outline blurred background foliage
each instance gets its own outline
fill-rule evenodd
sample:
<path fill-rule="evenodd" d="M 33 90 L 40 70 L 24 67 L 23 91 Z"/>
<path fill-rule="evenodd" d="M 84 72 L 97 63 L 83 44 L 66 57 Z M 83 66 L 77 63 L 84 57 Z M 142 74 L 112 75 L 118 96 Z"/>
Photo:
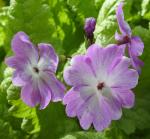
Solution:
<path fill-rule="evenodd" d="M 36 108 L 30 108 L 23 103 L 20 99 L 20 88 L 13 86 L 11 79 L 13 70 L 5 66 L 4 61 L 5 57 L 12 54 L 11 47 L 11 40 L 14 34 L 19 31 L 23 31 L 27 33 L 35 44 L 42 42 L 51 43 L 60 57 L 59 68 L 57 74 L 58 78 L 63 81 L 62 74 L 64 67 L 68 65 L 70 56 L 77 54 L 84 53 L 86 49 L 85 48 L 84 30 L 83 29 L 85 18 L 92 16 L 98 20 L 94 34 L 96 42 L 105 46 L 110 43 L 115 43 L 114 34 L 117 29 L 117 24 L 115 14 L 116 5 L 122 0 L 0 0 L 0 139 L 150 139 L 150 62 L 150 0 L 125 0 L 124 12 L 126 20 L 127 20 L 132 28 L 133 34 L 141 37 L 145 45 L 144 53 L 141 58 L 145 64 L 142 70 L 140 77 L 138 86 L 134 90 L 136 97 L 135 107 L 129 110 L 123 110 L 123 117 L 118 121 L 113 121 L 110 127 L 103 132 L 99 133 L 92 128 L 86 132 L 82 130 L 79 125 L 77 119 L 66 118 L 64 106 L 60 103 L 50 103 L 46 109 L 41 111 Z"/>

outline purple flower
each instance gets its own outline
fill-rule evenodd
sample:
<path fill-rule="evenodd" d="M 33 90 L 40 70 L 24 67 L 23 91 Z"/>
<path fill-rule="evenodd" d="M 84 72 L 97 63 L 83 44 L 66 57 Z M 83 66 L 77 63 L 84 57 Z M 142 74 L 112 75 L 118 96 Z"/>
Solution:
<path fill-rule="evenodd" d="M 43 109 L 49 104 L 50 100 L 55 101 L 53 102 L 62 100 L 64 93 L 65 88 L 63 84 L 56 79 L 55 74 L 57 68 L 58 62 L 58 57 L 55 52 L 52 46 L 48 44 L 42 43 L 38 44 L 38 47 L 36 47 L 32 44 L 27 35 L 23 32 L 18 32 L 14 37 L 12 40 L 12 50 L 14 51 L 15 55 L 6 59 L 6 64 L 11 67 L 15 69 L 12 80 L 14 84 L 14 85 L 22 87 L 21 92 L 21 97 L 24 102 L 28 105 L 32 107 L 37 106 L 35 105 L 40 104 L 40 109 Z"/>
<path fill-rule="evenodd" d="M 129 68 L 130 64 L 130 59 L 126 57 L 123 57 L 124 49 L 123 47 L 119 47 L 116 45 L 112 45 L 104 48 L 100 47 L 95 44 L 89 47 L 85 55 L 78 55 L 72 58 L 71 62 L 71 66 L 65 69 L 64 74 L 64 79 L 68 85 L 73 87 L 68 91 L 63 100 L 63 103 L 66 104 L 66 112 L 69 117 L 73 117 L 77 116 L 80 122 L 81 127 L 86 130 L 93 124 L 94 128 L 98 131 L 102 131 L 103 129 L 108 127 L 112 120 L 117 120 L 121 118 L 122 112 L 122 107 L 127 108 L 131 108 L 134 104 L 134 93 L 130 90 L 137 85 L 138 81 L 138 74 L 136 70 Z"/>
<path fill-rule="evenodd" d="M 91 42 L 93 39 L 93 33 L 95 29 L 96 21 L 94 17 L 88 17 L 90 18 L 86 18 L 84 28 L 86 35 L 86 36 Z"/>
<path fill-rule="evenodd" d="M 133 68 L 134 68 L 138 71 L 140 72 L 140 67 L 143 66 L 144 63 L 137 57 L 141 55 L 142 55 L 143 51 L 144 45 L 140 38 L 141 37 L 133 36 L 132 35 L 131 29 L 130 27 L 126 21 L 124 20 L 124 16 L 122 8 L 123 7 L 123 3 L 121 2 L 118 7 L 116 11 L 116 14 L 119 27 L 121 34 L 117 34 L 119 33 L 117 32 L 116 31 L 115 38 L 118 42 L 119 45 L 126 45 L 128 50 L 129 56 L 130 56 Z"/>

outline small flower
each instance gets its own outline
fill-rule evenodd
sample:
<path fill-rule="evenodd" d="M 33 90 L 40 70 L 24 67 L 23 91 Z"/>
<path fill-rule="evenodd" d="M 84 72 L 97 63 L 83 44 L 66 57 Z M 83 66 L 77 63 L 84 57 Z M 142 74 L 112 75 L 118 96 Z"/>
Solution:
<path fill-rule="evenodd" d="M 100 47 L 94 44 L 89 47 L 85 55 L 78 55 L 72 58 L 71 62 L 71 66 L 65 69 L 64 74 L 64 79 L 68 85 L 72 86 L 71 90 L 68 91 L 63 100 L 63 103 L 66 104 L 66 112 L 69 117 L 73 117 L 77 116 L 80 122 L 81 127 L 86 130 L 93 124 L 94 128 L 98 131 L 102 131 L 104 129 L 108 127 L 112 120 L 117 120 L 121 118 L 122 112 L 122 107 L 127 108 L 131 108 L 134 104 L 134 93 L 130 90 L 137 85 L 138 81 L 138 75 L 137 71 L 133 69 L 129 69 L 130 63 L 130 59 L 126 57 L 123 57 L 124 49 L 123 47 L 119 47 L 116 45 L 112 45 L 104 48 Z"/>
<path fill-rule="evenodd" d="M 85 23 L 84 29 L 86 34 L 87 40 L 88 38 L 91 42 L 92 44 L 93 38 L 93 33 L 95 29 L 96 21 L 94 17 L 88 17 L 90 18 L 86 18 Z"/>
<path fill-rule="evenodd" d="M 23 32 L 18 32 L 14 37 L 12 40 L 12 50 L 14 51 L 15 55 L 6 59 L 6 64 L 11 67 L 15 69 L 12 80 L 14 85 L 22 87 L 21 92 L 21 97 L 24 102 L 28 105 L 32 107 L 37 106 L 35 105 L 40 104 L 40 109 L 43 109 L 49 104 L 50 100 L 55 101 L 53 102 L 62 100 L 64 93 L 65 88 L 63 84 L 56 79 L 55 74 L 57 68 L 58 62 L 58 57 L 55 52 L 52 46 L 48 44 L 42 43 L 38 44 L 37 48 L 31 43 L 28 36 Z"/>
<path fill-rule="evenodd" d="M 118 34 L 118 32 L 116 32 L 115 37 L 115 38 L 118 42 L 119 45 L 126 45 L 128 48 L 128 52 L 131 59 L 132 64 L 133 68 L 135 68 L 139 73 L 140 71 L 140 67 L 143 66 L 144 63 L 137 57 L 140 56 L 141 56 L 143 52 L 144 45 L 140 38 L 141 37 L 136 36 L 132 36 L 131 28 L 130 27 L 126 21 L 124 20 L 124 16 L 122 8 L 123 7 L 123 3 L 121 2 L 118 7 L 116 11 L 116 14 L 119 27 L 120 31 L 123 34 Z"/>

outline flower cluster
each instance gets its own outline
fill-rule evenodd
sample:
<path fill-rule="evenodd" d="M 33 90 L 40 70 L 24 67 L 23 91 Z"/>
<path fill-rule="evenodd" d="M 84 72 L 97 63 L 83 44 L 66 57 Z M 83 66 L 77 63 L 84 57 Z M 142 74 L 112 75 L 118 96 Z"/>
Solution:
<path fill-rule="evenodd" d="M 132 89 L 136 87 L 143 62 L 137 57 L 142 55 L 144 45 L 140 38 L 136 36 L 132 36 L 131 30 L 128 24 L 124 19 L 122 7 L 124 3 L 120 3 L 116 11 L 116 15 L 121 35 L 117 31 L 115 35 L 116 44 L 110 44 L 106 47 L 103 47 L 97 44 L 91 44 L 84 55 L 76 55 L 71 59 L 70 64 L 64 71 L 64 81 L 72 88 L 65 94 L 65 87 L 55 76 L 58 64 L 58 57 L 53 48 L 50 44 L 42 43 L 38 44 L 37 46 L 33 45 L 28 36 L 23 32 L 18 32 L 12 40 L 12 50 L 14 51 L 15 55 L 6 59 L 6 64 L 15 69 L 12 80 L 14 85 L 22 87 L 21 94 L 22 100 L 29 106 L 33 107 L 40 103 L 40 109 L 45 109 L 51 100 L 54 102 L 59 101 L 63 101 L 63 104 L 66 105 L 66 112 L 69 117 L 78 117 L 81 127 L 86 130 L 88 130 L 92 124 L 97 131 L 101 131 L 109 126 L 112 120 L 119 120 L 122 114 L 122 108 L 129 108 L 133 107 L 135 97 Z M 96 21 L 94 18 L 88 18 L 85 23 L 84 30 L 85 28 L 86 37 L 93 43 L 93 33 L 95 29 Z M 125 51 L 127 48 L 129 57 L 127 57 Z"/>
<path fill-rule="evenodd" d="M 121 34 L 116 32 L 115 37 L 117 44 L 109 45 L 106 47 L 102 47 L 96 44 L 91 45 L 87 50 L 86 55 L 78 55 L 72 58 L 70 67 L 66 68 L 64 72 L 64 79 L 68 85 L 73 87 L 68 91 L 63 100 L 63 102 L 66 106 L 66 112 L 69 117 L 75 117 L 75 116 L 79 119 L 81 127 L 86 130 L 92 125 L 97 131 L 101 131 L 107 127 L 108 127 L 112 120 L 117 120 L 121 118 L 122 112 L 122 108 L 131 108 L 134 104 L 134 94 L 131 89 L 133 89 L 137 84 L 140 71 L 140 68 L 144 63 L 137 58 L 142 54 L 144 46 L 143 43 L 139 37 L 131 35 L 131 30 L 128 24 L 124 19 L 122 7 L 123 7 L 123 3 L 120 3 L 116 11 L 116 15 L 119 27 Z M 88 24 L 86 21 L 85 29 L 87 33 L 90 30 L 88 37 L 92 32 L 91 27 L 89 19 L 88 18 Z M 125 50 L 127 49 L 129 54 L 129 58 L 125 56 Z M 134 69 L 131 69 L 131 64 Z M 91 23 L 93 20 L 91 18 Z M 95 25 L 92 27 L 95 28 Z"/>

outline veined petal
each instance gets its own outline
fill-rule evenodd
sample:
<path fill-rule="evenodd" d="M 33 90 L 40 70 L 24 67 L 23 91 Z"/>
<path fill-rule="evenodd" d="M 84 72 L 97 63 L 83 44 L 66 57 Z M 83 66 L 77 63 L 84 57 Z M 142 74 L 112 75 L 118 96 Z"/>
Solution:
<path fill-rule="evenodd" d="M 85 130 L 89 129 L 91 125 L 93 120 L 93 116 L 91 115 L 92 114 L 87 111 L 85 111 L 82 116 L 80 120 L 80 124 L 84 130 Z"/>
<path fill-rule="evenodd" d="M 124 14 L 122 9 L 123 5 L 123 2 L 121 2 L 118 6 L 118 7 L 116 11 L 116 15 L 119 26 L 119 28 L 121 32 L 121 33 L 126 34 L 129 36 L 131 36 L 131 29 L 127 22 L 124 20 Z"/>
<path fill-rule="evenodd" d="M 80 97 L 80 96 L 79 92 L 75 91 L 72 87 L 65 95 L 63 99 L 63 104 L 68 104 L 75 99 Z"/>
<path fill-rule="evenodd" d="M 31 73 L 29 73 L 28 69 L 28 65 L 30 65 L 28 59 L 24 57 L 13 56 L 11 57 L 6 58 L 5 63 L 9 66 L 15 69 L 16 69 L 13 75 L 13 79 L 12 80 L 14 84 L 14 85 L 18 86 L 22 86 L 31 79 L 32 75 L 31 77 Z"/>
<path fill-rule="evenodd" d="M 111 121 L 111 113 L 110 108 L 107 102 L 105 101 L 104 101 L 103 97 L 98 98 L 96 95 L 92 95 L 90 96 L 85 100 L 84 98 L 82 105 L 81 102 L 79 107 L 78 105 L 77 114 L 77 115 L 79 119 L 81 127 L 86 130 L 89 128 L 92 123 L 93 123 L 94 126 L 97 131 L 102 131 L 104 128 L 108 127 Z"/>
<path fill-rule="evenodd" d="M 127 71 L 129 67 L 131 64 L 131 59 L 127 57 L 123 56 L 124 57 L 120 57 L 122 58 L 118 60 L 120 61 L 115 61 L 118 63 L 113 62 L 115 63 L 112 63 L 111 68 L 111 70 L 109 74 L 113 75 L 115 71 L 117 74 L 121 74 L 126 71 Z"/>
<path fill-rule="evenodd" d="M 42 76 L 42 79 L 46 82 L 44 83 L 48 86 L 51 91 L 51 98 L 53 102 L 61 101 L 63 99 L 65 90 L 66 90 L 65 86 L 58 80 L 57 79 L 54 75 L 53 73 L 46 71 L 45 71 Z"/>
<path fill-rule="evenodd" d="M 141 37 L 133 36 L 131 40 L 130 49 L 131 53 L 135 56 L 139 56 L 142 55 L 144 47 L 144 45 L 141 39 L 139 38 Z"/>
<path fill-rule="evenodd" d="M 130 90 L 123 90 L 118 88 L 114 88 L 112 89 L 113 91 L 114 96 L 115 95 L 117 100 L 119 101 L 122 106 L 122 107 L 126 108 L 130 108 L 133 107 L 134 103 L 135 97 L 134 93 Z"/>
<path fill-rule="evenodd" d="M 131 61 L 133 68 L 137 70 L 140 75 L 141 72 L 141 67 L 144 66 L 144 62 L 139 59 L 138 57 L 133 55 L 129 52 L 129 53 L 131 60 Z"/>
<path fill-rule="evenodd" d="M 23 87 L 21 91 L 21 97 L 24 102 L 28 105 L 32 107 L 34 107 L 38 104 L 40 104 L 40 109 L 44 109 L 49 103 L 51 99 L 51 91 L 46 85 L 45 83 L 44 85 L 44 82 L 40 80 L 38 80 L 37 83 L 30 82 L 26 84 Z"/>
<path fill-rule="evenodd" d="M 25 86 L 26 82 L 26 80 L 24 80 L 24 78 L 21 78 L 21 74 L 17 69 L 15 72 L 14 70 L 12 81 L 15 86 Z M 27 80 L 27 82 L 28 81 L 30 80 Z"/>
<path fill-rule="evenodd" d="M 32 63 L 36 63 L 38 59 L 38 53 L 34 46 L 30 41 L 28 36 L 23 32 L 19 32 L 16 34 L 15 35 L 12 40 L 11 45 L 14 52 L 17 57 L 23 57 L 29 59 L 30 62 Z"/>
<path fill-rule="evenodd" d="M 88 57 L 77 55 L 79 56 L 75 56 L 71 61 L 71 66 L 65 69 L 64 72 L 64 78 L 67 83 L 71 85 L 83 85 L 83 84 L 85 85 L 91 83 L 92 80 L 93 84 L 95 84 L 96 80 L 94 72 L 90 65 L 91 63 L 90 59 Z"/>
<path fill-rule="evenodd" d="M 75 91 L 72 89 L 71 90 L 70 89 L 64 97 L 63 100 L 64 105 L 65 104 L 67 104 L 66 108 L 66 112 L 69 117 L 73 117 L 77 116 L 77 112 L 78 108 L 79 107 L 84 103 L 79 94 L 79 92 Z"/>
<path fill-rule="evenodd" d="M 97 105 L 94 109 L 93 107 L 93 114 L 94 114 L 93 118 L 94 116 L 93 120 L 93 124 L 95 128 L 97 131 L 101 131 L 108 127 L 110 125 L 111 121 L 111 116 L 112 116 L 111 114 L 110 107 L 104 98 L 105 97 L 101 97 L 99 98 L 98 107 Z"/>
<path fill-rule="evenodd" d="M 24 86 L 21 91 L 21 97 L 24 102 L 31 107 L 35 107 L 36 105 L 40 103 L 40 98 L 41 100 L 40 95 L 40 93 L 37 87 L 34 88 L 32 83 L 30 82 Z"/>
<path fill-rule="evenodd" d="M 137 85 L 138 81 L 138 76 L 139 78 L 137 71 L 132 69 L 128 69 L 128 68 L 130 64 L 129 59 L 127 58 L 122 58 L 122 59 L 112 70 L 108 77 L 109 77 L 107 81 L 108 86 L 112 87 L 113 88 L 122 88 L 131 89 L 135 87 Z"/>
<path fill-rule="evenodd" d="M 49 44 L 42 43 L 38 44 L 38 47 L 40 56 L 40 60 L 38 64 L 39 68 L 43 70 L 49 69 L 50 70 L 53 72 L 57 72 L 56 71 L 58 64 L 58 56 L 56 54 L 54 48 Z"/>
<path fill-rule="evenodd" d="M 5 62 L 9 67 L 20 70 L 24 70 L 26 65 L 28 62 L 28 61 L 25 57 L 21 57 L 14 56 L 10 57 L 9 57 L 5 59 Z"/>
<path fill-rule="evenodd" d="M 91 58 L 92 64 L 93 67 L 95 71 L 97 76 L 99 77 L 97 78 L 103 78 L 101 77 L 106 78 L 107 76 L 107 69 L 109 72 L 112 63 L 115 63 L 117 61 L 123 56 L 125 48 L 124 46 L 120 47 L 116 46 L 118 45 L 113 45 L 113 44 L 108 46 L 104 48 L 97 46 L 99 45 L 94 44 L 89 47 L 87 51 L 87 55 Z"/>
<path fill-rule="evenodd" d="M 114 72 L 113 73 L 115 74 L 110 77 L 112 82 L 110 84 L 112 88 L 122 88 L 131 89 L 135 87 L 137 85 L 138 81 L 138 74 L 135 70 L 131 69 L 131 70 L 121 73 L 123 74 L 118 74 Z M 120 75 L 120 79 L 119 77 Z"/>
<path fill-rule="evenodd" d="M 86 99 L 81 97 L 79 94 L 80 99 L 80 104 L 77 110 L 77 116 L 79 119 L 80 120 L 81 119 L 83 114 L 85 113 L 83 112 L 87 112 L 86 111 L 92 114 L 94 112 L 92 112 L 94 107 L 98 105 L 97 102 L 97 100 L 96 95 L 90 95 L 87 97 L 86 98 Z M 80 94 L 82 93 L 78 93 Z"/>
<path fill-rule="evenodd" d="M 67 105 L 66 108 L 66 112 L 69 117 L 73 117 L 77 116 L 79 119 L 81 127 L 86 130 L 89 128 L 92 123 L 93 119 L 92 114 L 92 112 L 91 112 L 93 108 L 91 107 L 95 106 L 95 101 L 93 100 L 95 100 L 93 96 L 90 96 L 85 99 L 84 99 L 81 97 L 79 92 L 75 91 L 73 90 L 75 89 L 70 89 L 72 90 L 68 91 L 64 98 L 64 103 L 68 104 Z"/>
<path fill-rule="evenodd" d="M 112 120 L 116 120 L 120 119 L 122 115 L 122 111 L 120 102 L 115 98 L 113 94 L 112 95 L 106 98 L 105 99 L 105 100 L 107 104 L 110 108 L 109 111 L 110 109 L 110 113 Z"/>
<path fill-rule="evenodd" d="M 51 91 L 49 87 L 50 86 L 46 86 L 48 85 L 46 84 L 41 80 L 40 79 L 38 83 L 38 87 L 40 94 L 40 109 L 42 109 L 46 108 L 46 107 L 49 103 L 51 99 Z"/>

